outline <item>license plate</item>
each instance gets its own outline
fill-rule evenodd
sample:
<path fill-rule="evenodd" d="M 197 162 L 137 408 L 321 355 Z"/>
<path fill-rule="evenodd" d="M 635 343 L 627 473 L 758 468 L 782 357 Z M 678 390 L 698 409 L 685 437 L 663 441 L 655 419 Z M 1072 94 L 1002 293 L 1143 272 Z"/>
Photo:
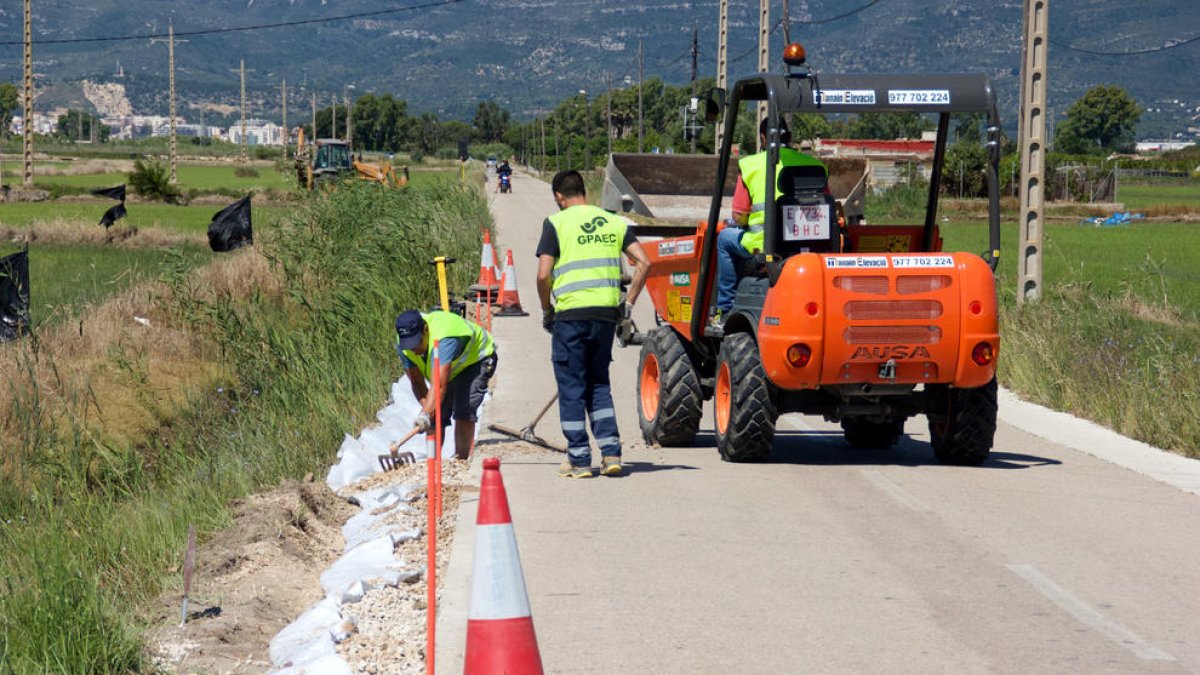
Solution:
<path fill-rule="evenodd" d="M 788 205 L 783 207 L 783 240 L 790 241 L 826 240 L 830 238 L 830 212 L 828 203 L 815 205 Z"/>

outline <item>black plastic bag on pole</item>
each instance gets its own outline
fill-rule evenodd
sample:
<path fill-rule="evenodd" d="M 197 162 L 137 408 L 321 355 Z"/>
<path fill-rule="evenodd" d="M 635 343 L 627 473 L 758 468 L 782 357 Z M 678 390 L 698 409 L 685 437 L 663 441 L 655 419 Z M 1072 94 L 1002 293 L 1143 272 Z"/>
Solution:
<path fill-rule="evenodd" d="M 214 252 L 227 252 L 253 243 L 251 216 L 251 197 L 247 196 L 215 214 L 209 227 L 208 232 L 210 247 Z"/>
<path fill-rule="evenodd" d="M 0 343 L 17 339 L 28 333 L 30 321 L 29 306 L 30 301 L 29 283 L 28 249 L 0 259 Z"/>
<path fill-rule="evenodd" d="M 115 221 L 125 217 L 127 212 L 123 202 L 110 207 L 102 216 L 98 224 L 105 227 L 106 229 L 115 223 Z"/>
<path fill-rule="evenodd" d="M 124 202 L 126 197 L 126 184 L 122 184 L 111 188 L 99 188 L 91 190 L 91 194 L 99 196 L 106 197 Z"/>

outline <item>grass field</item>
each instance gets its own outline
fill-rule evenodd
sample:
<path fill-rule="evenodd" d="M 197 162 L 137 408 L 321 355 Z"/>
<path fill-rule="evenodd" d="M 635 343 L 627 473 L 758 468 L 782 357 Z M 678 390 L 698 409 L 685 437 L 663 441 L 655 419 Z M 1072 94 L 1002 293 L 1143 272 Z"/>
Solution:
<path fill-rule="evenodd" d="M 271 166 L 253 166 L 259 176 L 242 177 L 235 175 L 235 164 L 179 164 L 177 171 L 179 187 L 183 190 L 195 189 L 201 192 L 210 192 L 216 190 L 233 190 L 243 192 L 262 192 L 268 190 L 284 190 L 294 186 L 294 181 Z M 35 175 L 35 184 L 44 187 L 61 186 L 89 190 L 94 188 L 109 187 L 127 182 L 128 175 L 120 172 L 67 175 Z"/>
<path fill-rule="evenodd" d="M 1088 292 L 1107 297 L 1117 297 L 1129 292 L 1146 302 L 1174 305 L 1185 321 L 1200 323 L 1200 246 L 1192 244 L 1200 234 L 1200 223 L 1136 223 L 1117 227 L 1049 224 L 1046 229 L 1043 253 L 1045 286 L 1068 283 L 1086 288 Z M 984 251 L 987 246 L 987 229 L 984 223 L 948 223 L 941 228 L 946 250 Z M 1014 286 L 1017 272 L 1017 225 L 1008 223 L 1002 229 L 1002 253 L 999 276 L 1005 286 Z"/>
<path fill-rule="evenodd" d="M 208 261 L 213 255 L 206 249 L 188 247 L 177 250 L 119 248 L 111 246 L 76 246 L 38 245 L 30 245 L 30 298 L 31 318 L 34 328 L 79 316 L 81 312 L 109 296 L 148 278 L 158 278 L 163 262 L 176 261 L 189 268 Z M 2 245 L 0 249 L 0 257 L 20 249 L 11 245 Z"/>
<path fill-rule="evenodd" d="M 0 224 L 12 227 L 25 227 L 42 223 L 64 222 L 89 227 L 97 227 L 101 216 L 115 201 L 98 199 L 94 201 L 83 202 L 71 201 L 17 202 L 0 204 Z M 127 203 L 128 216 L 119 223 L 139 228 L 160 228 L 175 232 L 194 234 L 205 234 L 213 216 L 224 207 L 220 204 L 194 204 L 179 206 L 156 203 Z M 254 225 L 267 225 L 274 222 L 283 215 L 292 211 L 293 207 L 285 207 L 253 205 Z"/>
<path fill-rule="evenodd" d="M 1128 210 L 1144 209 L 1151 206 L 1176 205 L 1200 207 L 1200 181 L 1177 181 L 1166 183 L 1144 184 L 1122 184 L 1118 185 L 1117 201 L 1124 203 Z"/>

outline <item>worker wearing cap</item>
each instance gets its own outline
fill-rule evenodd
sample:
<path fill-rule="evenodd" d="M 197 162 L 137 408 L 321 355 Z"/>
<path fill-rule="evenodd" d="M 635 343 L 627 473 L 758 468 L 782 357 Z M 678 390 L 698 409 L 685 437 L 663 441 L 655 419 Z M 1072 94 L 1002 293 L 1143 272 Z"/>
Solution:
<path fill-rule="evenodd" d="M 739 264 L 755 253 L 763 251 L 766 195 L 768 181 L 767 168 L 768 119 L 764 118 L 760 124 L 760 145 L 764 150 L 738 160 L 739 173 L 732 204 L 733 223 L 724 228 L 717 236 L 718 276 L 717 284 L 716 319 L 719 323 L 732 307 L 736 296 Z M 780 196 L 777 185 L 778 177 L 783 168 L 794 166 L 824 166 L 818 159 L 787 147 L 792 139 L 786 121 L 780 120 L 779 139 L 781 144 L 775 178 L 769 182 L 776 187 L 776 199 Z"/>
<path fill-rule="evenodd" d="M 537 285 L 543 313 L 543 326 L 552 336 L 551 357 L 558 389 L 560 425 L 568 444 L 568 459 L 559 470 L 565 478 L 591 477 L 591 450 L 587 429 L 589 418 L 593 437 L 602 454 L 601 474 L 612 476 L 622 473 L 621 446 L 612 400 L 609 373 L 614 336 L 618 322 L 629 317 L 649 270 L 649 261 L 639 243 L 627 229 L 623 219 L 588 203 L 583 179 L 577 171 L 562 171 L 554 176 L 551 188 L 560 211 L 546 219 L 536 251 L 539 258 Z M 625 301 L 620 298 L 621 256 L 623 252 L 634 260 L 635 268 Z"/>
<path fill-rule="evenodd" d="M 436 311 L 423 314 L 415 310 L 407 310 L 396 318 L 396 349 L 407 372 L 414 397 L 421 403 L 422 408 L 414 424 L 423 431 L 430 430 L 437 405 L 441 404 L 443 428 L 454 420 L 456 459 L 468 459 L 474 442 L 477 411 L 488 389 L 488 381 L 495 372 L 497 356 L 492 336 L 481 327 L 470 323 L 452 312 Z M 427 382 L 431 380 L 431 347 L 436 342 L 438 350 L 441 401 L 434 400 Z"/>

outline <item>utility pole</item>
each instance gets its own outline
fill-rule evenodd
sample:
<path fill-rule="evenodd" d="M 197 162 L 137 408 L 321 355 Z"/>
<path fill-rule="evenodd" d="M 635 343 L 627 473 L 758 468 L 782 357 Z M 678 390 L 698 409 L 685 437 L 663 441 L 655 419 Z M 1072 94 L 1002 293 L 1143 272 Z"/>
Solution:
<path fill-rule="evenodd" d="M 244 163 L 248 161 L 247 143 L 248 143 L 247 135 L 245 75 L 247 71 L 244 62 L 241 58 L 239 71 L 240 73 L 240 88 L 241 136 L 240 161 Z M 254 68 L 249 71 L 254 73 Z"/>
<path fill-rule="evenodd" d="M 167 41 L 168 46 L 169 86 L 169 144 L 170 184 L 177 184 L 177 151 L 175 62 L 174 50 L 175 42 L 172 21 L 168 27 L 168 37 Z M 159 42 L 159 39 L 151 38 L 151 43 Z M 180 42 L 187 42 L 187 40 L 180 40 Z"/>
<path fill-rule="evenodd" d="M 790 33 L 790 15 L 789 0 L 783 0 L 782 5 L 782 22 L 785 45 L 791 44 Z"/>
<path fill-rule="evenodd" d="M 23 58 L 24 66 L 23 79 L 24 97 L 23 116 L 23 158 L 24 168 L 23 185 L 28 188 L 33 186 L 33 165 L 32 161 L 33 147 L 33 84 L 32 61 L 31 10 L 31 0 L 24 0 L 24 43 Z"/>
<path fill-rule="evenodd" d="M 1021 99 L 1021 132 L 1020 241 L 1017 304 L 1038 300 L 1041 296 L 1043 276 L 1044 202 L 1046 135 L 1048 18 L 1048 0 L 1024 0 L 1024 30 Z"/>
<path fill-rule="evenodd" d="M 769 16 L 770 0 L 760 0 L 760 24 L 758 50 L 758 71 L 764 73 L 768 71 L 769 33 L 770 35 Z M 765 102 L 759 102 L 755 130 L 759 128 L 761 122 L 767 115 L 767 107 Z M 755 133 L 758 152 L 766 149 L 761 146 L 761 134 Z"/>
<path fill-rule="evenodd" d="M 317 127 L 317 116 L 316 95 L 313 91 L 312 96 L 311 110 L 312 108 L 312 130 L 311 128 L 312 136 L 309 142 L 314 142 L 318 138 Z"/>
<path fill-rule="evenodd" d="M 728 0 L 720 0 L 720 10 L 718 36 L 719 43 L 717 55 L 717 87 L 724 90 L 727 85 L 727 72 L 728 68 L 727 59 L 728 17 Z M 719 153 L 724 140 L 724 111 L 717 121 L 714 152 Z"/>
<path fill-rule="evenodd" d="M 283 158 L 285 162 L 288 158 L 288 149 L 290 142 L 290 135 L 287 123 L 287 99 L 286 78 L 283 78 L 281 84 L 282 116 L 281 124 L 282 128 Z"/>
<path fill-rule="evenodd" d="M 607 129 L 607 151 L 610 158 L 612 154 L 613 137 L 612 118 L 611 99 L 612 95 L 611 80 L 611 72 L 605 71 L 606 85 L 606 107 Z"/>
<path fill-rule="evenodd" d="M 346 140 L 348 145 L 352 144 L 352 113 L 348 91 L 355 86 L 351 84 L 344 86 L 343 95 L 344 106 L 346 107 Z"/>
<path fill-rule="evenodd" d="M 638 153 L 644 152 L 643 145 L 643 131 L 644 127 L 643 118 L 643 89 L 644 67 L 644 57 L 643 40 L 639 38 L 639 46 L 638 59 L 639 63 L 638 78 Z"/>
<path fill-rule="evenodd" d="M 589 171 L 593 168 L 592 164 L 590 142 L 590 99 L 588 90 L 584 89 L 579 92 L 584 95 L 585 109 L 585 171 Z"/>
<path fill-rule="evenodd" d="M 332 107 L 331 108 L 332 112 L 331 123 L 331 137 L 335 139 L 337 138 L 336 133 L 336 128 L 337 126 L 336 121 L 337 111 L 336 109 L 338 104 L 336 94 L 334 94 L 333 99 Z"/>
<path fill-rule="evenodd" d="M 698 111 L 695 104 L 697 95 L 696 88 L 697 69 L 698 59 L 698 26 L 694 23 L 691 51 L 691 100 L 689 104 L 689 114 L 685 116 L 688 126 L 688 136 L 691 142 L 690 152 L 695 155 L 698 132 L 696 120 Z"/>

